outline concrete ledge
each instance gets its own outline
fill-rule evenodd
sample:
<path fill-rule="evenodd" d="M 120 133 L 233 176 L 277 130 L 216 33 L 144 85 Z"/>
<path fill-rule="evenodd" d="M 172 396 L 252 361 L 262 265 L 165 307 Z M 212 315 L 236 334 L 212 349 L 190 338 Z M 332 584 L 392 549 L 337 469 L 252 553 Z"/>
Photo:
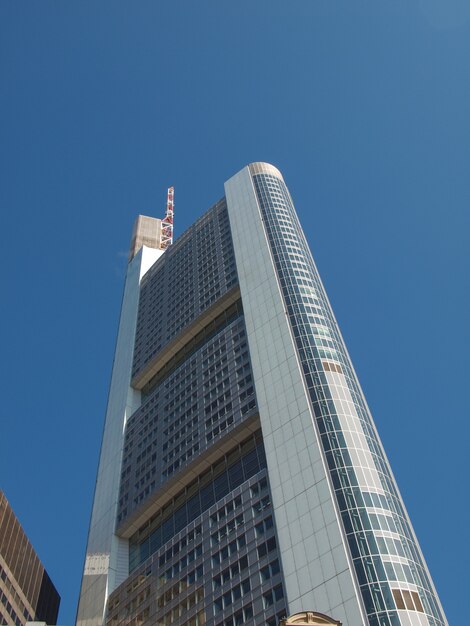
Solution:
<path fill-rule="evenodd" d="M 136 532 L 156 513 L 196 478 L 236 446 L 255 432 L 260 429 L 259 415 L 257 414 L 243 421 L 195 459 L 172 478 L 167 481 L 151 495 L 141 503 L 138 509 L 127 518 L 116 530 L 117 535 L 124 538 L 128 538 Z"/>
<path fill-rule="evenodd" d="M 231 289 L 212 305 L 208 308 L 184 329 L 150 360 L 147 364 L 131 381 L 131 386 L 136 389 L 141 390 L 167 363 L 205 327 L 232 304 L 240 298 L 240 290 L 238 284 Z"/>

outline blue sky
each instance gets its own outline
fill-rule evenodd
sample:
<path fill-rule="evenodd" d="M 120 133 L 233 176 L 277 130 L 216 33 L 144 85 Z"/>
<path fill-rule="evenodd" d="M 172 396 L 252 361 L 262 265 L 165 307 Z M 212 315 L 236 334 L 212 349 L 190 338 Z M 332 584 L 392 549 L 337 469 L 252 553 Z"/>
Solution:
<path fill-rule="evenodd" d="M 59 624 L 72 625 L 75 616 L 131 228 L 136 214 L 163 215 L 167 186 L 174 185 L 177 235 L 223 194 L 223 182 L 251 160 L 274 162 L 284 174 L 374 416 L 450 623 L 466 615 L 468 544 L 468 460 L 469 417 L 465 397 L 468 379 L 470 144 L 470 5 L 463 0 L 394 1 L 274 0 L 194 0 L 121 2 L 51 1 L 20 3 L 6 0 L 0 4 L 0 198 L 2 271 L 0 483 L 63 598 Z"/>

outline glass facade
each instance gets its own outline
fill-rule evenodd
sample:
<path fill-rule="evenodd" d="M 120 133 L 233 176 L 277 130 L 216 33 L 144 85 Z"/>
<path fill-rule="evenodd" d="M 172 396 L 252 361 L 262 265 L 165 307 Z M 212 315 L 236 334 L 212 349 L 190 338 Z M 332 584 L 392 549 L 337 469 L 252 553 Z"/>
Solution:
<path fill-rule="evenodd" d="M 210 209 L 136 279 L 124 296 L 123 311 L 131 311 L 124 335 L 125 348 L 117 350 L 118 383 L 112 382 L 95 505 L 114 526 L 103 557 L 91 529 L 89 542 L 90 563 L 79 610 L 79 626 L 119 625 L 231 626 L 246 624 L 275 626 L 282 617 L 300 610 L 328 613 L 348 626 L 440 626 L 446 623 L 428 573 L 286 187 L 278 170 L 266 164 L 252 164 L 226 183 L 226 196 Z M 108 483 L 109 467 L 114 467 L 109 508 L 97 497 Z M 122 392 L 119 408 L 113 408 L 117 395 Z"/>
<path fill-rule="evenodd" d="M 302 230 L 286 186 L 279 177 L 269 174 L 254 174 L 253 180 L 281 290 L 290 322 L 294 339 L 316 421 L 318 432 L 354 565 L 370 626 L 397 626 L 401 623 L 397 608 L 425 613 L 429 624 L 437 626 L 445 623 L 430 580 L 380 442 Z M 406 594 L 408 601 L 399 600 Z"/>

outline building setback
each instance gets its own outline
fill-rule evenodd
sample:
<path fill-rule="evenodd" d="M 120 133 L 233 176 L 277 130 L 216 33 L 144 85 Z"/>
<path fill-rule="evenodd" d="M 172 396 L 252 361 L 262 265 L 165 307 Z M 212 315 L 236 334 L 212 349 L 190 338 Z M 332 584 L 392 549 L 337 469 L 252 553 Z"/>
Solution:
<path fill-rule="evenodd" d="M 0 624 L 11 626 L 24 626 L 26 622 L 35 621 L 46 622 L 50 625 L 56 624 L 60 601 L 60 597 L 22 528 L 3 492 L 0 490 Z"/>
<path fill-rule="evenodd" d="M 440 626 L 447 623 L 292 202 L 280 172 L 268 163 L 253 163 L 225 183 L 225 195 L 163 253 L 156 234 L 152 244 L 147 233 L 159 233 L 159 224 L 145 221 L 146 237 L 134 230 L 132 254 L 127 274 L 78 612 L 78 626 L 120 625 L 199 626 L 276 625 L 285 616 L 310 611 L 326 614 L 348 626 Z"/>

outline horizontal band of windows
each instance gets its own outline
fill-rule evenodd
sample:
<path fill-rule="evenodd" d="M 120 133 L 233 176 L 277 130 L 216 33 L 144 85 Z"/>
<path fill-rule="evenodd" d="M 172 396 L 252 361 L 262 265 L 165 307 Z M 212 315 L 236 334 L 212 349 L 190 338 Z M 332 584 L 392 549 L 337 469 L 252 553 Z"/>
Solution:
<path fill-rule="evenodd" d="M 148 396 L 152 390 L 171 374 L 176 368 L 198 350 L 222 329 L 239 317 L 243 316 L 243 311 L 238 287 L 235 287 L 228 292 L 212 307 L 203 312 L 182 334 L 176 337 L 164 347 L 137 377 L 133 379 L 132 384 L 135 388 L 141 389 L 144 396 Z"/>
<path fill-rule="evenodd" d="M 395 588 L 391 590 L 392 592 L 398 609 L 403 609 L 414 610 L 424 613 L 424 609 L 418 594 L 417 592 Z"/>
<path fill-rule="evenodd" d="M 266 459 L 260 431 L 241 444 L 174 498 L 168 507 L 153 519 L 130 539 L 130 571 L 132 571 L 188 524 L 219 500 L 224 497 L 234 489 L 266 467 Z"/>

